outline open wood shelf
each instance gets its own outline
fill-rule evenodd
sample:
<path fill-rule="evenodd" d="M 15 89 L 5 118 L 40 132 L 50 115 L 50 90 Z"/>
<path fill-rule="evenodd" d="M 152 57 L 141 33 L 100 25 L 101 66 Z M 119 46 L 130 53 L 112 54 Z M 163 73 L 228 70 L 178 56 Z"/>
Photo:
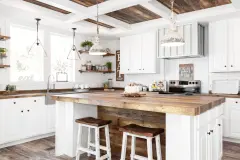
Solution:
<path fill-rule="evenodd" d="M 80 51 L 77 51 L 81 54 L 89 54 L 89 51 L 78 50 Z M 109 53 L 105 54 L 107 55 L 103 55 L 103 57 L 115 56 L 115 54 Z"/>
<path fill-rule="evenodd" d="M 80 73 L 101 73 L 105 74 L 112 73 L 116 73 L 113 71 L 87 71 L 79 70 Z"/>
<path fill-rule="evenodd" d="M 0 68 L 9 68 L 11 66 L 9 65 L 1 65 L 0 63 Z"/>
<path fill-rule="evenodd" d="M 10 39 L 10 37 L 6 36 L 0 35 L 0 41 L 5 41 Z"/>

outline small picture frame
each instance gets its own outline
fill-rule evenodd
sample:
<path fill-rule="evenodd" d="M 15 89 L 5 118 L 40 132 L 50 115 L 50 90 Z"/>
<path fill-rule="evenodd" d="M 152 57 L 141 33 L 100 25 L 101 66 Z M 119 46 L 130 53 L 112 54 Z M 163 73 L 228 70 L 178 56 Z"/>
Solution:
<path fill-rule="evenodd" d="M 56 75 L 56 82 L 68 82 L 68 74 L 64 72 L 57 72 Z"/>

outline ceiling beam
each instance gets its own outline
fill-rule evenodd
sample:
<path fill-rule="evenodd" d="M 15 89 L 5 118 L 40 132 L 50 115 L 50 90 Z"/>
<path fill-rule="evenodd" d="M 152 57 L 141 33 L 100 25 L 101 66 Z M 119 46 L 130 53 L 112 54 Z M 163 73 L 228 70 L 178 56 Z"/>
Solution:
<path fill-rule="evenodd" d="M 100 22 L 105 23 L 112 26 L 116 28 L 120 28 L 125 30 L 129 30 L 131 29 L 131 25 L 128 24 L 124 22 L 111 17 L 106 15 L 101 15 L 100 17 L 99 15 L 99 20 Z"/>
<path fill-rule="evenodd" d="M 130 7 L 136 5 L 148 2 L 152 0 L 109 0 L 104 2 L 103 2 L 99 4 L 99 15 L 103 15 L 107 13 L 122 9 Z M 66 22 L 71 23 L 72 23 L 89 18 L 92 18 L 96 16 L 96 5 L 90 7 L 88 7 L 85 16 L 77 14 L 68 19 Z"/>
<path fill-rule="evenodd" d="M 152 1 L 141 4 L 142 6 L 155 13 L 161 16 L 161 17 L 165 19 L 169 19 L 170 18 L 171 10 L 165 6 L 161 3 L 160 3 L 156 0 L 152 0 Z"/>

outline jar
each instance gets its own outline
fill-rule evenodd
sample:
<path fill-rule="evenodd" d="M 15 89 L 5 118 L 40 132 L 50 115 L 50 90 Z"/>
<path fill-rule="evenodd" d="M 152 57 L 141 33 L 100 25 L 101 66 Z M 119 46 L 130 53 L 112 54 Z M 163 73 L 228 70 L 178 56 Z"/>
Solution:
<path fill-rule="evenodd" d="M 108 88 L 112 89 L 110 88 L 114 87 L 112 85 L 112 79 L 108 79 Z"/>
<path fill-rule="evenodd" d="M 86 66 L 88 71 L 91 71 L 92 69 L 92 65 L 91 61 L 87 61 Z"/>

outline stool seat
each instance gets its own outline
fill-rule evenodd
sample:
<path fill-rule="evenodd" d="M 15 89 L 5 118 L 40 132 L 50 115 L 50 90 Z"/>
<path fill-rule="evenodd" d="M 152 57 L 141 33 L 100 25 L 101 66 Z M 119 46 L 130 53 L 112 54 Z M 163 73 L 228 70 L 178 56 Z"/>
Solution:
<path fill-rule="evenodd" d="M 97 127 L 99 127 L 110 124 L 112 121 L 110 120 L 104 120 L 98 119 L 91 117 L 84 117 L 86 118 L 76 119 L 75 122 L 77 123 L 89 125 Z"/>
<path fill-rule="evenodd" d="M 152 128 L 144 127 L 134 124 L 129 124 L 131 125 L 124 126 L 119 128 L 119 130 L 123 132 L 127 132 L 133 134 L 141 136 L 152 137 L 154 137 L 164 132 L 164 129 L 158 128 Z"/>

